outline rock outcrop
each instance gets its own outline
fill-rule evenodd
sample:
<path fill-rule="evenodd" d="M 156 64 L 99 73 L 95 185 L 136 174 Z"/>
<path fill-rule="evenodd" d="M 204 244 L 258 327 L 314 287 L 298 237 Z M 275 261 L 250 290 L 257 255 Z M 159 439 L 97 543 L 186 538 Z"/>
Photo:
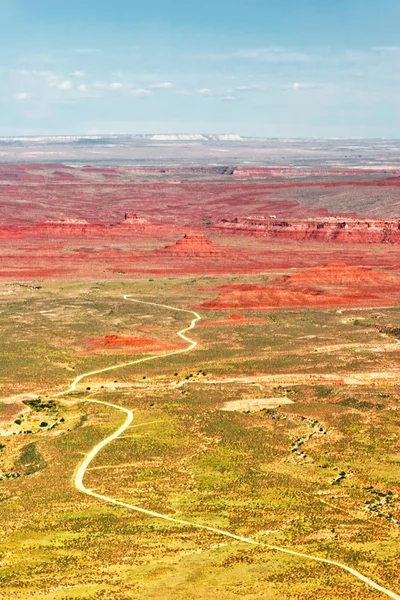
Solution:
<path fill-rule="evenodd" d="M 145 225 L 149 224 L 149 221 L 139 213 L 134 213 L 126 212 L 124 216 L 124 221 L 120 224 L 125 225 Z"/>
<path fill-rule="evenodd" d="M 222 250 L 217 247 L 209 240 L 205 236 L 201 234 L 188 233 L 181 239 L 177 241 L 175 245 L 167 246 L 164 248 L 163 252 L 174 255 L 187 256 L 219 256 L 223 253 Z"/>
<path fill-rule="evenodd" d="M 245 233 L 281 239 L 310 240 L 329 242 L 364 243 L 374 243 L 378 244 L 387 243 L 400 244 L 400 218 L 388 219 L 353 219 L 337 217 L 316 218 L 295 220 L 291 219 L 278 219 L 273 215 L 238 218 L 231 220 L 224 219 L 216 226 L 220 229 Z"/>

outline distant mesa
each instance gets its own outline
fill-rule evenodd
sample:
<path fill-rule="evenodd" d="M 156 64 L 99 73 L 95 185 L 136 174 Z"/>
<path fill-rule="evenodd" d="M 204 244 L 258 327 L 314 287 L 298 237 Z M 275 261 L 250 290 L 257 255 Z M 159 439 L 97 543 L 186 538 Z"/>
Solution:
<path fill-rule="evenodd" d="M 165 141 L 172 142 L 176 141 L 195 142 L 203 141 L 207 142 L 220 141 L 224 142 L 235 141 L 244 141 L 245 138 L 237 134 L 208 134 L 190 133 L 174 134 L 168 133 L 170 134 L 157 134 L 151 135 L 150 140 L 155 141 Z"/>
<path fill-rule="evenodd" d="M 126 212 L 124 216 L 124 219 L 123 224 L 136 225 L 140 225 L 149 224 L 149 221 L 139 213 L 134 213 Z"/>
<path fill-rule="evenodd" d="M 163 251 L 164 252 L 175 255 L 190 256 L 220 256 L 223 252 L 220 248 L 216 246 L 202 234 L 187 233 L 182 239 L 177 241 L 175 245 L 166 246 Z"/>

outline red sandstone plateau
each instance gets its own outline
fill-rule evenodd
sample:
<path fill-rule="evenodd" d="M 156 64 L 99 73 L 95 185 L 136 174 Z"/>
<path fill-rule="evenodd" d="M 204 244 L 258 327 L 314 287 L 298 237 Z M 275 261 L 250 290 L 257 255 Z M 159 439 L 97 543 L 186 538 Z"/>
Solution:
<path fill-rule="evenodd" d="M 217 225 L 221 229 L 253 235 L 261 235 L 276 238 L 298 240 L 312 240 L 326 242 L 335 241 L 349 243 L 381 244 L 386 243 L 400 244 L 400 219 L 353 219 L 337 217 L 332 217 L 309 219 L 278 219 L 274 216 L 265 217 L 256 216 L 244 218 L 236 218 L 231 221 L 224 219 Z"/>

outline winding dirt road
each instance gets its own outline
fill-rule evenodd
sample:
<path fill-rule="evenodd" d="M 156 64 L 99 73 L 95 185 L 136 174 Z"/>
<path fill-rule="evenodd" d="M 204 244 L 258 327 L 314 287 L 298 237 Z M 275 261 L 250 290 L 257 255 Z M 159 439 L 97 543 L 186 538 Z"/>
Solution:
<path fill-rule="evenodd" d="M 132 505 L 95 492 L 85 486 L 84 479 L 87 470 L 93 460 L 103 448 L 119 437 L 132 423 L 135 414 L 129 409 L 115 404 L 91 399 L 86 401 L 111 407 L 126 414 L 125 422 L 112 434 L 100 442 L 88 453 L 83 461 L 78 467 L 74 477 L 74 484 L 77 490 L 85 494 L 108 503 L 119 506 L 153 517 L 162 519 L 171 522 L 207 531 L 245 543 L 253 545 L 259 545 L 267 549 L 283 553 L 336 567 L 349 573 L 372 588 L 395 600 L 400 600 L 400 595 L 387 589 L 354 569 L 344 564 L 331 560 L 264 543 L 253 539 L 240 536 L 230 532 L 181 519 L 177 519 L 164 514 L 148 510 L 144 508 Z M 125 294 L 124 299 L 135 303 L 153 306 L 190 314 L 194 317 L 189 326 L 179 331 L 177 335 L 190 345 L 180 350 L 165 353 L 119 364 L 95 371 L 84 373 L 76 377 L 68 389 L 56 395 L 60 396 L 75 391 L 78 384 L 84 379 L 93 375 L 140 363 L 192 351 L 198 343 L 184 334 L 194 328 L 196 324 L 201 318 L 196 312 L 161 304 L 136 300 Z"/>

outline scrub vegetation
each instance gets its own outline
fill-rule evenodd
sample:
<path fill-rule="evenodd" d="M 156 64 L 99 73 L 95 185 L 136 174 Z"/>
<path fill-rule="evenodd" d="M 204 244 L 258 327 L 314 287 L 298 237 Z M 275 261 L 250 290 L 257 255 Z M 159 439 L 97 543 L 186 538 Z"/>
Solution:
<path fill-rule="evenodd" d="M 159 279 L 130 282 L 44 282 L 39 289 L 2 284 L 0 299 L 1 352 L 0 455 L 0 518 L 2 525 L 0 563 L 2 598 L 17 600 L 28 598 L 51 600 L 88 599 L 193 600 L 275 599 L 377 599 L 384 596 L 340 569 L 242 543 L 209 532 L 149 517 L 81 495 L 73 486 L 73 476 L 85 453 L 122 424 L 121 412 L 89 401 L 100 400 L 135 410 L 133 425 L 99 453 L 86 472 L 85 485 L 100 494 L 183 520 L 222 529 L 258 541 L 345 563 L 393 591 L 398 588 L 399 496 L 398 406 L 399 402 L 398 343 L 396 339 L 400 313 L 399 308 L 240 310 L 241 319 L 230 319 L 226 311 L 200 311 L 203 320 L 190 334 L 199 344 L 192 352 L 121 368 L 83 379 L 73 393 L 57 396 L 81 373 L 127 362 L 161 351 L 134 345 L 94 346 L 88 340 L 117 336 L 151 339 L 157 344 L 185 345 L 175 334 L 190 322 L 190 315 L 123 301 L 123 295 L 187 309 L 215 297 L 215 285 L 231 284 L 236 278 Z M 262 409 L 222 410 L 227 402 L 263 399 Z M 265 277 L 251 276 L 246 281 L 263 284 Z"/>

